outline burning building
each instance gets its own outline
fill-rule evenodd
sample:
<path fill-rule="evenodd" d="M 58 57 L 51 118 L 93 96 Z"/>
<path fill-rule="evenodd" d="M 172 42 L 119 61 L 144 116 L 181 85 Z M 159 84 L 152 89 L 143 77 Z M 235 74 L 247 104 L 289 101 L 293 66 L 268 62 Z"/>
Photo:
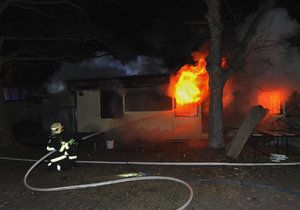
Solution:
<path fill-rule="evenodd" d="M 205 58 L 207 54 L 198 52 L 193 54 L 194 63 L 189 65 L 185 65 L 174 75 L 166 74 L 127 76 L 103 79 L 81 80 L 71 81 L 67 84 L 76 90 L 77 128 L 78 132 L 99 132 L 103 131 L 107 135 L 122 139 L 144 139 L 148 140 L 163 139 L 207 139 L 207 123 L 208 79 L 208 75 L 205 68 L 206 64 Z"/>
<path fill-rule="evenodd" d="M 103 132 L 115 138 L 130 139 L 192 139 L 198 139 L 207 138 L 208 100 L 208 74 L 206 70 L 206 60 L 207 52 L 194 52 L 192 55 L 194 60 L 194 64 L 187 64 L 183 66 L 173 75 L 165 74 L 130 76 L 84 80 L 74 80 L 67 84 L 76 91 L 77 132 Z M 239 90 L 245 91 L 245 82 L 237 75 L 224 87 L 224 96 L 223 101 L 226 114 L 231 108 L 233 116 L 228 117 L 234 119 L 239 113 L 245 114 L 249 111 L 251 106 L 257 105 L 261 105 L 269 110 L 269 119 L 275 116 L 281 116 L 285 115 L 285 102 L 291 93 L 289 89 L 283 87 L 270 90 L 256 89 L 252 87 L 241 97 L 232 93 L 242 86 L 243 88 Z M 222 66 L 225 72 L 226 70 L 227 60 L 223 57 Z M 243 120 L 243 116 L 239 116 L 239 120 Z M 242 81 L 243 85 L 238 84 Z M 235 125 L 239 126 L 239 122 Z"/>
<path fill-rule="evenodd" d="M 168 94 L 172 83 L 172 77 L 168 74 L 121 77 L 107 79 L 85 80 L 78 80 L 69 82 L 69 85 L 76 90 L 77 128 L 78 132 L 99 132 L 103 131 L 106 135 L 117 139 L 124 140 L 141 139 L 145 140 L 170 139 L 196 139 L 207 138 L 207 133 L 204 125 L 207 118 L 201 111 L 202 106 L 200 102 L 191 104 L 192 109 L 187 112 L 187 109 L 182 109 L 185 105 L 181 103 L 176 103 L 176 99 Z"/>

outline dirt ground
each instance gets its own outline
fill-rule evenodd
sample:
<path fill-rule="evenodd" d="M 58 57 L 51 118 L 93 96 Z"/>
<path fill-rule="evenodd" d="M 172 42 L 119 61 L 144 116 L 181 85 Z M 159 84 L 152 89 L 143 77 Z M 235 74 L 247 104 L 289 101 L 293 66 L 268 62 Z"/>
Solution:
<path fill-rule="evenodd" d="M 30 176 L 28 182 L 34 187 L 56 187 L 60 186 L 84 184 L 118 179 L 120 174 L 135 173 L 143 173 L 147 175 L 168 176 L 181 179 L 189 183 L 194 191 L 194 197 L 187 209 L 300 209 L 300 166 L 235 167 L 221 166 L 157 166 L 125 165 L 81 164 L 77 167 L 65 172 L 47 171 L 45 162 L 35 169 Z M 37 192 L 27 189 L 23 183 L 23 177 L 33 162 L 27 162 L 0 160 L 0 209 L 7 209 L 131 209 L 175 209 L 181 206 L 188 198 L 188 189 L 181 184 L 170 181 L 142 181 L 105 186 L 94 188 L 55 192 Z M 151 143 L 132 147 L 118 145 L 112 150 L 105 149 L 103 144 L 98 144 L 96 151 L 93 144 L 87 144 L 80 147 L 79 159 L 84 160 L 147 161 L 198 161 L 233 161 L 226 158 L 224 150 L 214 150 L 206 148 L 206 145 L 198 142 L 170 142 L 168 143 Z M 38 159 L 47 152 L 42 148 L 32 147 L 19 150 L 4 149 L 0 150 L 0 156 Z M 245 147 L 241 158 L 235 162 L 270 162 L 268 156 L 261 155 L 254 158 L 252 150 Z M 288 162 L 299 161 L 300 157 L 290 153 Z"/>

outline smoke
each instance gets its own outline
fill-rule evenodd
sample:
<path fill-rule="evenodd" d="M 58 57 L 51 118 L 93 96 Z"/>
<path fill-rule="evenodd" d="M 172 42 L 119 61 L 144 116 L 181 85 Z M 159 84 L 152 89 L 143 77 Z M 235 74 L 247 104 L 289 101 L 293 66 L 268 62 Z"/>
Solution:
<path fill-rule="evenodd" d="M 289 38 L 296 35 L 299 31 L 299 24 L 296 19 L 292 19 L 289 15 L 287 10 L 284 8 L 274 8 L 266 13 L 259 24 L 258 29 L 256 35 L 253 39 L 251 45 L 253 42 L 258 40 L 262 42 L 269 40 L 270 41 L 281 41 L 286 38 Z M 244 23 L 238 27 L 238 39 L 241 40 L 244 36 L 246 32 L 253 20 L 256 14 L 254 13 L 246 17 Z"/>
<path fill-rule="evenodd" d="M 275 90 L 288 92 L 285 99 L 294 91 L 300 91 L 299 78 L 300 80 L 300 53 L 299 48 L 292 46 L 289 39 L 299 34 L 299 28 L 300 26 L 296 19 L 293 19 L 285 8 L 275 8 L 266 13 L 259 25 L 258 30 L 255 36 L 248 45 L 248 55 L 246 59 L 246 65 L 244 69 L 234 76 L 228 84 L 234 96 L 231 107 L 235 107 L 233 103 L 239 104 L 238 110 L 245 112 L 249 110 L 250 106 L 256 105 L 259 102 L 256 100 L 261 93 Z M 255 15 L 256 14 L 252 14 L 247 17 L 242 25 L 237 28 L 238 39 L 241 40 L 244 36 L 252 21 Z"/>
<path fill-rule="evenodd" d="M 165 67 L 162 59 L 141 55 L 134 60 L 124 63 L 110 55 L 100 57 L 88 59 L 78 63 L 74 63 L 66 62 L 61 65 L 60 70 L 51 77 L 47 87 L 48 92 L 53 94 L 64 90 L 66 86 L 64 82 L 69 80 L 86 79 L 92 79 L 107 78 L 125 76 L 155 74 L 167 73 L 169 70 Z"/>

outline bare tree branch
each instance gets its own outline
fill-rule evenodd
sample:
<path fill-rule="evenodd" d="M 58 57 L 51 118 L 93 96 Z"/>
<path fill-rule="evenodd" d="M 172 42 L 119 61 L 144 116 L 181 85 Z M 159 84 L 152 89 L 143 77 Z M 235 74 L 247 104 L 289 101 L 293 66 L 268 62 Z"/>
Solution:
<path fill-rule="evenodd" d="M 1 5 L 0 10 L 0 15 L 6 10 L 9 5 L 13 0 L 7 0 Z"/>
<path fill-rule="evenodd" d="M 65 4 L 66 6 L 70 6 L 79 11 L 82 15 L 86 21 L 88 27 L 86 31 L 80 31 L 80 33 L 85 33 L 85 36 L 81 38 L 76 38 L 77 33 L 73 33 L 74 37 L 69 38 L 65 37 L 43 37 L 38 35 L 37 37 L 5 37 L 0 40 L 0 52 L 2 51 L 3 43 L 6 41 L 37 41 L 79 41 L 83 43 L 87 41 L 93 40 L 98 43 L 106 47 L 107 49 L 112 50 L 113 36 L 106 31 L 100 31 L 103 33 L 93 33 L 91 21 L 83 9 L 74 3 L 68 0 L 47 0 L 43 1 L 31 0 L 6 0 L 5 3 L 1 5 L 0 11 L 4 11 L 7 7 L 12 6 L 18 7 L 22 9 L 28 9 L 39 14 L 55 20 L 66 22 L 66 21 L 59 17 L 57 17 L 44 11 L 39 7 L 49 6 L 53 6 L 57 5 L 57 6 Z M 72 28 L 72 23 L 68 25 Z M 74 29 L 78 31 L 78 28 Z M 117 1 L 113 3 L 117 3 Z"/>
<path fill-rule="evenodd" d="M 266 45 L 259 45 L 255 47 L 254 47 L 250 50 L 247 52 L 247 57 L 251 56 L 252 55 L 257 53 L 258 52 L 267 51 L 267 50 L 271 51 L 269 50 L 274 50 L 275 47 L 276 49 L 277 44 L 275 43 Z"/>
<path fill-rule="evenodd" d="M 87 22 L 90 26 L 92 25 L 90 20 L 89 18 L 83 9 L 74 3 L 70 1 L 65 0 L 47 1 L 42 1 L 24 0 L 11 0 L 14 2 L 22 4 L 40 5 L 58 5 L 65 4 L 69 5 L 74 8 L 78 10 L 83 16 L 86 20 Z"/>
<path fill-rule="evenodd" d="M 4 43 L 4 39 L 1 35 L 0 40 L 0 52 L 1 54 L 3 43 Z"/>
<path fill-rule="evenodd" d="M 263 30 L 258 33 L 258 28 L 256 34 L 258 34 L 258 35 L 253 37 L 251 41 L 250 39 L 250 43 L 247 44 L 247 50 L 244 57 L 246 58 L 247 57 L 254 51 L 257 49 L 263 49 L 268 47 L 266 46 L 271 46 L 271 44 L 273 45 L 276 43 L 273 41 L 268 39 L 268 38 L 270 34 L 269 30 L 271 29 L 271 24 L 272 26 L 273 18 L 263 29 Z"/>
<path fill-rule="evenodd" d="M 10 6 L 18 7 L 19 8 L 25 10 L 31 10 L 48 18 L 60 21 L 64 21 L 64 22 L 66 21 L 62 18 L 59 18 L 53 15 L 51 15 L 43 11 L 36 7 L 22 5 L 22 4 L 15 3 L 11 3 Z"/>
<path fill-rule="evenodd" d="M 226 81 L 232 76 L 234 72 L 240 69 L 243 65 L 245 61 L 245 58 L 248 52 L 247 51 L 248 44 L 252 41 L 255 36 L 256 36 L 258 27 L 262 19 L 268 10 L 272 8 L 275 4 L 277 0 L 269 0 L 263 4 L 262 5 L 259 9 L 251 24 L 244 35 L 235 51 L 230 55 L 228 56 L 230 64 L 230 68 L 225 71 L 224 70 L 225 81 Z"/>
<path fill-rule="evenodd" d="M 189 25 L 203 25 L 208 26 L 208 21 L 207 20 L 204 20 L 200 21 L 184 21 L 184 24 Z"/>
<path fill-rule="evenodd" d="M 126 9 L 133 15 L 135 15 L 133 10 L 131 6 L 128 4 L 128 0 L 126 0 L 126 3 L 124 3 L 119 0 L 106 0 L 108 1 L 112 3 L 113 3 L 113 4 Z"/>
<path fill-rule="evenodd" d="M 23 53 L 29 52 L 33 53 L 32 51 L 28 51 L 24 50 L 24 51 L 21 50 L 19 51 L 7 56 L 0 56 L 0 60 L 4 63 L 15 61 L 52 61 L 59 62 L 63 60 L 81 60 L 89 58 L 98 58 L 109 55 L 108 53 L 104 53 L 97 55 L 90 55 L 80 56 L 70 55 L 52 56 L 42 56 L 44 55 L 37 56 L 40 54 L 34 53 L 35 57 L 30 56 L 30 57 L 17 56 Z"/>
<path fill-rule="evenodd" d="M 29 55 L 39 57 L 40 55 L 36 52 L 29 50 L 19 50 L 17 51 L 16 51 L 8 55 L 5 55 L 5 57 L 15 57 L 19 56 L 23 54 L 31 54 Z"/>
<path fill-rule="evenodd" d="M 227 4 L 226 5 L 228 10 L 232 16 L 234 20 L 235 23 L 238 24 L 237 17 L 236 16 L 229 5 L 228 1 L 226 0 L 223 1 Z"/>
<path fill-rule="evenodd" d="M 68 41 L 81 41 L 81 39 L 69 37 L 45 37 L 41 36 L 31 37 L 15 37 L 5 36 L 0 38 L 4 39 L 2 40 L 5 41 L 12 41 L 10 40 L 17 41 L 63 41 L 61 40 Z"/>

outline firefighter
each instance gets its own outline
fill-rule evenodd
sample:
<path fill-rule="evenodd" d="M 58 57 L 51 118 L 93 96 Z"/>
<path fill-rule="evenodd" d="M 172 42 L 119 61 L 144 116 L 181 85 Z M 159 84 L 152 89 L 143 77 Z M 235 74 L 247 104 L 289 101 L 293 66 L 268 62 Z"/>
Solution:
<path fill-rule="evenodd" d="M 60 123 L 55 123 L 51 125 L 51 133 L 49 141 L 47 147 L 47 151 L 56 151 L 49 157 L 48 170 L 50 170 L 54 168 L 59 171 L 66 170 L 75 165 L 77 157 L 77 142 L 73 138 L 68 141 L 66 141 L 63 135 L 64 128 L 62 124 Z"/>
<path fill-rule="evenodd" d="M 69 148 L 68 149 L 66 152 L 67 154 L 68 160 L 70 164 L 71 167 L 78 166 L 76 162 L 77 158 L 78 146 L 77 148 L 78 144 L 79 143 L 75 140 L 77 139 L 72 138 L 67 142 Z"/>

